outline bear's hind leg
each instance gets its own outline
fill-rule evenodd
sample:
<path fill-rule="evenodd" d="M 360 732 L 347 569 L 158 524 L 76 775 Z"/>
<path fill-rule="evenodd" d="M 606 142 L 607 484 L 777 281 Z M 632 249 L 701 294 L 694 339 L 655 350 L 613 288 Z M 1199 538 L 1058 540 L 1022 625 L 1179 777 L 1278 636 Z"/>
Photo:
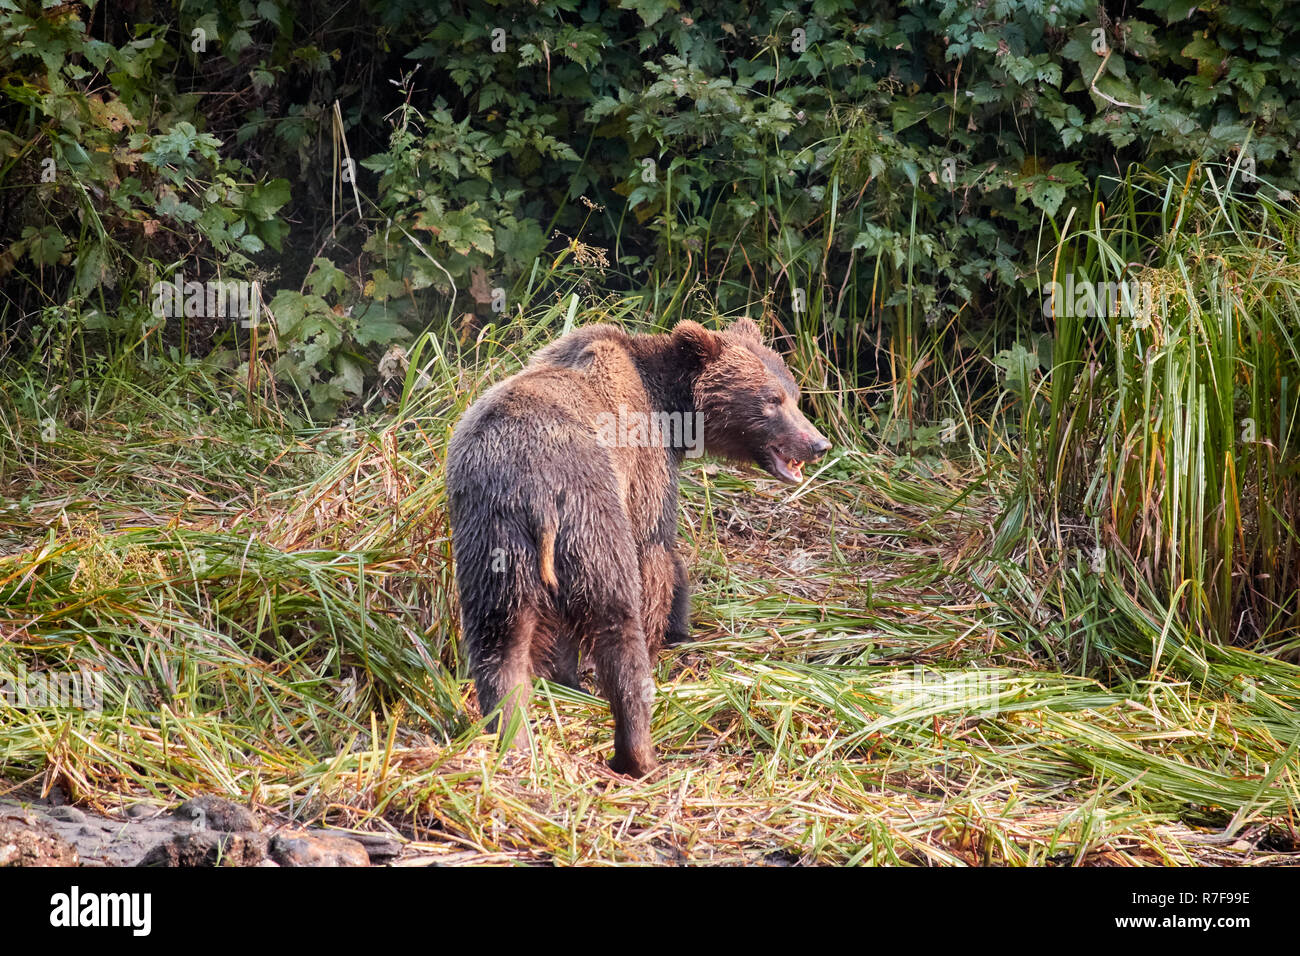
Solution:
<path fill-rule="evenodd" d="M 582 498 L 571 496 L 568 501 L 570 512 L 560 515 L 557 543 L 557 569 L 568 586 L 562 590 L 561 627 L 581 636 L 581 650 L 589 652 L 599 689 L 609 702 L 615 725 L 614 755 L 609 767 L 617 772 L 643 777 L 656 767 L 650 728 L 654 686 L 643 616 L 642 569 L 639 565 L 639 553 L 618 488 L 611 479 L 610 487 Z"/>
<path fill-rule="evenodd" d="M 537 625 L 537 614 L 533 608 L 523 608 L 503 628 L 502 639 L 491 654 L 475 653 L 471 662 L 481 714 L 487 716 L 500 706 L 500 716 L 489 721 L 488 730 L 506 733 L 517 711 L 521 718 L 509 745 L 518 748 L 527 743 L 526 709 L 532 688 L 531 648 L 534 631 Z M 476 647 L 481 648 L 483 644 L 476 642 Z"/>
<path fill-rule="evenodd" d="M 615 724 L 615 754 L 609 765 L 615 772 L 642 777 L 657 767 L 650 730 L 651 710 L 654 688 L 649 655 L 639 613 L 629 608 L 624 610 L 610 608 L 603 612 L 600 621 L 590 629 L 594 640 L 593 656 L 598 684 L 609 701 Z"/>

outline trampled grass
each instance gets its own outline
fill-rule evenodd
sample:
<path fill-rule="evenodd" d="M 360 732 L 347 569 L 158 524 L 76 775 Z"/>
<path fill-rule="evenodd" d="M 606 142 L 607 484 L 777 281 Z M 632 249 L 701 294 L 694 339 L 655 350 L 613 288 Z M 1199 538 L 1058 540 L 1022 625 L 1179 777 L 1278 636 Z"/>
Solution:
<path fill-rule="evenodd" d="M 540 684 L 532 700 L 532 753 L 501 754 L 480 726 L 460 660 L 440 467 L 450 425 L 476 392 L 510 367 L 527 342 L 509 349 L 485 343 L 459 360 L 416 354 L 401 410 L 365 418 L 354 429 L 294 430 L 214 390 L 201 412 L 138 388 L 118 388 L 89 416 L 43 440 L 37 423 L 5 411 L 4 503 L 7 529 L 0 565 L 0 669 L 39 688 L 35 675 L 80 671 L 102 692 L 99 709 L 0 700 L 0 776 L 9 788 L 62 786 L 76 799 L 100 808 L 211 791 L 247 802 L 278 818 L 398 832 L 411 841 L 402 862 L 548 862 L 1028 864 L 1102 865 L 1296 862 L 1300 788 L 1300 668 L 1250 650 L 1195 641 L 1153 619 L 1119 582 L 1007 525 L 1021 475 L 1014 461 L 997 457 L 911 460 L 843 443 L 809 483 L 792 491 L 762 477 L 699 461 L 685 469 L 682 547 L 693 569 L 695 641 L 661 657 L 654 730 L 663 767 L 637 782 L 607 772 L 612 736 L 607 706 L 586 693 Z M 1106 608 L 1128 599 L 1133 613 L 1088 616 L 1062 594 Z"/>

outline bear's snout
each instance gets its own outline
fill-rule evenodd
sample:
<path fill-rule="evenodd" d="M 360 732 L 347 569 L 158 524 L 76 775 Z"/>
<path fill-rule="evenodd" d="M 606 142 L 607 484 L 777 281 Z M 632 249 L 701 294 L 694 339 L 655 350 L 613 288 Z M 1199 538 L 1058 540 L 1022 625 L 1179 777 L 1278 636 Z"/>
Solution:
<path fill-rule="evenodd" d="M 787 417 L 786 426 L 756 457 L 758 464 L 774 476 L 788 483 L 794 484 L 804 481 L 803 464 L 821 459 L 832 446 L 830 441 L 818 432 L 799 412 Z M 797 423 L 789 418 L 798 418 Z"/>

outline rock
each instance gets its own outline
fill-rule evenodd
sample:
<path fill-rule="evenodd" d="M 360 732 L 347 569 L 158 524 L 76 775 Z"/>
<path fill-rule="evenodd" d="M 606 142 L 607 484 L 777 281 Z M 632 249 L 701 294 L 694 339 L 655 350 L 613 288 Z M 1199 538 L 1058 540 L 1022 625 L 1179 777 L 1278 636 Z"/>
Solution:
<path fill-rule="evenodd" d="M 260 825 L 254 816 L 248 809 L 223 798 L 209 795 L 202 795 L 190 799 L 179 805 L 172 813 L 186 821 L 193 821 L 196 825 L 196 829 L 206 829 L 227 832 L 243 832 L 260 830 Z"/>
<path fill-rule="evenodd" d="M 318 867 L 383 865 L 401 857 L 405 845 L 386 832 L 356 833 L 305 826 L 271 835 L 258 832 L 259 820 L 244 807 L 218 797 L 202 795 L 163 812 L 154 804 L 143 802 L 122 808 L 117 816 L 104 816 L 90 808 L 52 807 L 42 799 L 28 804 L 0 797 L 0 865 L 41 865 L 197 867 L 229 866 L 240 867 Z"/>
<path fill-rule="evenodd" d="M 252 832 L 228 833 L 211 830 L 195 830 L 190 832 L 179 834 L 149 850 L 138 865 L 156 867 L 245 867 L 258 866 L 266 857 L 269 842 L 264 835 Z"/>
<path fill-rule="evenodd" d="M 86 823 L 86 815 L 78 809 L 71 806 L 63 805 L 54 807 L 49 812 L 49 816 L 54 819 L 71 823 Z"/>
<path fill-rule="evenodd" d="M 0 867 L 13 866 L 34 867 L 77 866 L 79 861 L 76 850 L 58 835 L 46 824 L 32 818 L 21 818 L 9 817 L 0 820 Z"/>
<path fill-rule="evenodd" d="M 371 865 L 365 846 L 355 840 L 346 837 L 299 831 L 290 831 L 275 836 L 270 843 L 270 857 L 280 865 L 286 867 L 363 867 Z"/>
<path fill-rule="evenodd" d="M 402 845 L 396 841 L 377 833 L 351 833 L 346 837 L 361 844 L 364 848 L 372 865 L 384 863 L 401 856 Z"/>

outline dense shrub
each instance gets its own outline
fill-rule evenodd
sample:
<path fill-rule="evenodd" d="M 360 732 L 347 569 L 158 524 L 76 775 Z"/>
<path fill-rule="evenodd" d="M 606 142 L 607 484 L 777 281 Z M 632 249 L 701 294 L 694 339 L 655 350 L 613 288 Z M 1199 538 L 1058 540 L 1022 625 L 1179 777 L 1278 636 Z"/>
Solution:
<path fill-rule="evenodd" d="M 1300 176 L 1300 31 L 1282 0 L 1199 4 L 1150 0 L 1138 7 L 1059 2 L 882 3 L 867 9 L 846 1 L 684 4 L 663 0 L 466 3 L 447 0 L 337 4 L 273 2 L 61 4 L 0 0 L 0 255 L 6 335 L 12 340 L 40 307 L 94 300 L 108 330 L 138 341 L 151 280 L 175 272 L 259 279 L 292 315 L 279 340 L 297 339 L 298 358 L 278 366 L 282 379 L 317 389 L 324 410 L 344 399 L 362 355 L 441 315 L 490 314 L 538 290 L 536 267 L 607 268 L 599 287 L 651 292 L 661 307 L 698 282 L 724 311 L 762 301 L 784 324 L 863 346 L 885 339 L 902 353 L 949 330 L 966 333 L 1024 331 L 1023 290 L 1040 284 L 1043 221 L 1091 200 L 1096 176 L 1130 166 L 1207 159 L 1246 164 L 1255 188 L 1295 189 Z M 309 296 L 304 276 L 325 267 L 330 297 Z M 860 347 L 838 356 L 854 366 Z"/>

